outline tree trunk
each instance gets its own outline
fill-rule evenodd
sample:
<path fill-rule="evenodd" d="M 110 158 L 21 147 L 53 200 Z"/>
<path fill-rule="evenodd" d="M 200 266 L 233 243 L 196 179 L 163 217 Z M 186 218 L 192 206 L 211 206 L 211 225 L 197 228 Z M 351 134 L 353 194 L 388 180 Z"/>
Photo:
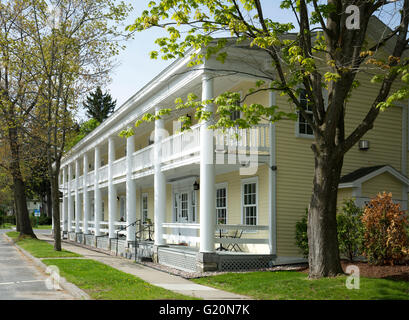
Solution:
<path fill-rule="evenodd" d="M 60 203 L 59 196 L 58 171 L 50 170 L 53 172 L 50 174 L 51 190 L 52 213 L 53 221 L 53 228 L 54 246 L 54 250 L 61 251 L 61 236 L 60 213 Z"/>
<path fill-rule="evenodd" d="M 52 200 L 51 187 L 52 186 L 48 185 L 47 190 L 46 199 L 47 217 L 52 217 Z"/>
<path fill-rule="evenodd" d="M 14 202 L 13 200 L 14 209 L 13 207 L 16 223 L 16 231 L 19 232 L 20 232 L 20 217 L 18 213 L 17 212 L 17 206 L 16 201 L 13 195 Z M 14 191 L 14 187 L 13 185 L 13 189 Z"/>
<path fill-rule="evenodd" d="M 29 217 L 29 213 L 27 207 L 27 203 L 25 185 L 22 176 L 20 166 L 20 155 L 19 150 L 17 129 L 14 127 L 10 127 L 8 131 L 8 138 L 10 147 L 11 155 L 10 172 L 12 176 L 13 180 L 13 189 L 14 199 L 16 206 L 16 216 L 18 223 L 20 235 L 27 235 L 36 238 L 31 225 Z"/>
<path fill-rule="evenodd" d="M 31 225 L 29 217 L 29 212 L 28 212 L 26 199 L 24 182 L 20 179 L 14 177 L 14 189 L 13 187 L 14 198 L 16 199 L 17 215 L 19 223 L 19 229 L 20 235 L 28 235 L 34 238 L 36 238 Z"/>
<path fill-rule="evenodd" d="M 331 161 L 328 153 L 320 152 L 315 156 L 315 170 L 313 184 L 313 194 L 310 202 L 308 218 L 309 259 L 309 278 L 318 278 L 338 275 L 343 273 L 340 261 L 338 244 L 336 214 L 337 194 L 343 160 L 343 156 Z"/>

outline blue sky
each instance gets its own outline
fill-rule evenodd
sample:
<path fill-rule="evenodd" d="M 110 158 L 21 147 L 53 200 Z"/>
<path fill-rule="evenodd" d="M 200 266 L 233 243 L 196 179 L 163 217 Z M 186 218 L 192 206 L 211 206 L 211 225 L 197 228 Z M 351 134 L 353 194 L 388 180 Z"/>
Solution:
<path fill-rule="evenodd" d="M 159 48 L 154 43 L 155 39 L 165 34 L 162 30 L 156 29 L 136 33 L 134 39 L 127 41 L 125 50 L 121 52 L 117 59 L 120 64 L 113 72 L 111 76 L 112 80 L 111 84 L 106 88 L 117 101 L 117 108 L 119 108 L 123 103 L 173 61 L 165 61 L 159 58 L 156 60 L 151 60 L 148 53 Z M 281 1 L 275 0 L 264 0 L 263 3 L 266 16 L 270 17 L 279 22 L 287 22 L 293 18 L 293 15 L 280 9 L 279 5 Z M 134 9 L 126 23 L 130 24 L 147 6 L 150 0 L 135 0 L 130 2 Z"/>

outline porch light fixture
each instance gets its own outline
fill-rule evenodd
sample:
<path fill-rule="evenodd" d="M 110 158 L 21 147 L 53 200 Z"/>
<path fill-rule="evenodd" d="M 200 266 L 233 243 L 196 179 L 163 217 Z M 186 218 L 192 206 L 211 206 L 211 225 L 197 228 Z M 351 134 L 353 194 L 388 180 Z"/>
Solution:
<path fill-rule="evenodd" d="M 200 186 L 198 182 L 196 180 L 193 185 L 193 189 L 195 190 L 199 190 Z"/>
<path fill-rule="evenodd" d="M 361 150 L 365 151 L 369 149 L 369 141 L 367 140 L 360 140 L 359 143 L 359 150 Z"/>

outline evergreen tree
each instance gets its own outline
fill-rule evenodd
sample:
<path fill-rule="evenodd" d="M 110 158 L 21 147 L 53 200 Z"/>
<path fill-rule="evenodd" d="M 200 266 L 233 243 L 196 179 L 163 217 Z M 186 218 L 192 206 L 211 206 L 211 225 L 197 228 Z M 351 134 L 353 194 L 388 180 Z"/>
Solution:
<path fill-rule="evenodd" d="M 116 100 L 114 101 L 109 93 L 104 94 L 99 86 L 98 86 L 96 90 L 89 95 L 84 103 L 84 106 L 87 112 L 87 116 L 98 121 L 100 123 L 107 119 L 112 112 L 113 114 L 116 104 Z"/>

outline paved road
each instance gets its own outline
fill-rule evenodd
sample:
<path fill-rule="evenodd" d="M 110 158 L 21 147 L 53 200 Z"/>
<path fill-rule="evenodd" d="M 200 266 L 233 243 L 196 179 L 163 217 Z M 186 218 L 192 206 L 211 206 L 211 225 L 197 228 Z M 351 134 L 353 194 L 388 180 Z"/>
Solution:
<path fill-rule="evenodd" d="M 47 289 L 45 281 L 48 277 L 19 251 L 16 248 L 13 244 L 7 241 L 3 235 L 7 230 L 0 230 L 0 300 L 25 300 L 29 299 L 42 300 L 70 300 L 75 299 L 69 293 L 63 290 L 59 291 L 51 290 Z"/>

